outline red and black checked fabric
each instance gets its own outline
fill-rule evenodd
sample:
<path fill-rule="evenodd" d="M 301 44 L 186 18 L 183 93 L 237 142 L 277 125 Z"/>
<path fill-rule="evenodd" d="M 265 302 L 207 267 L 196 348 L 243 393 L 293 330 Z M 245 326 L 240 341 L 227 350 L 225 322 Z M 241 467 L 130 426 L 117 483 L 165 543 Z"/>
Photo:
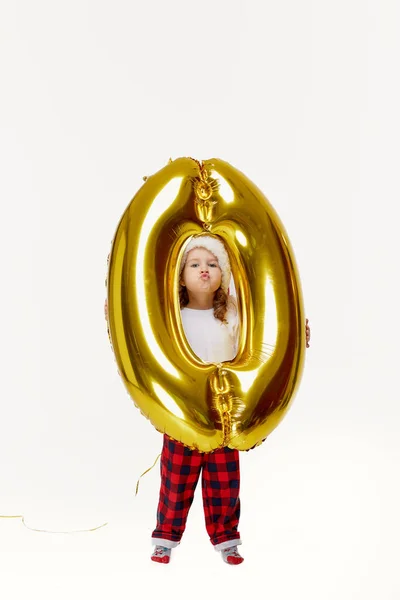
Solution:
<path fill-rule="evenodd" d="M 239 521 L 240 511 L 239 489 L 240 485 L 239 451 L 228 448 L 222 448 L 207 454 L 192 450 L 164 435 L 163 447 L 161 457 L 161 481 L 160 494 L 157 515 L 157 525 L 151 537 L 165 539 L 179 542 L 185 529 L 188 513 L 193 500 L 196 486 L 202 471 L 202 491 L 206 528 L 212 544 L 216 545 L 223 542 L 241 538 L 237 530 Z"/>

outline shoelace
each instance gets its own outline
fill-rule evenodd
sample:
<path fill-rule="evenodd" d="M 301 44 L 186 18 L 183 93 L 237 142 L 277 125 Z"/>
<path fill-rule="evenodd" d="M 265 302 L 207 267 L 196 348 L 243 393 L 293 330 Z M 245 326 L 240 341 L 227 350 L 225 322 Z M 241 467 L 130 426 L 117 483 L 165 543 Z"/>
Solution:
<path fill-rule="evenodd" d="M 157 556 L 161 556 L 165 554 L 168 549 L 163 547 L 156 547 L 155 552 L 154 550 L 154 555 Z"/>

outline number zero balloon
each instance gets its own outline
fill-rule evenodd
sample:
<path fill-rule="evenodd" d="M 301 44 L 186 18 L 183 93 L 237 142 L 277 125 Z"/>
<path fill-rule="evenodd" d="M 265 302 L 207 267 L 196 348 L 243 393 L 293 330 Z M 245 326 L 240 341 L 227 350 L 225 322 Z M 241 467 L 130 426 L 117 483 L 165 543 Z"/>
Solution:
<path fill-rule="evenodd" d="M 178 158 L 147 179 L 126 209 L 118 225 L 110 253 L 107 282 L 108 290 L 108 322 L 111 341 L 119 372 L 127 391 L 144 416 L 160 431 L 190 447 L 206 452 L 225 446 L 245 451 L 260 444 L 281 421 L 291 404 L 299 385 L 304 365 L 305 349 L 305 322 L 301 284 L 293 251 L 286 232 L 276 212 L 262 192 L 241 172 L 219 158 L 201 162 L 190 158 Z M 234 360 L 218 364 L 206 364 L 195 355 L 186 339 L 181 321 L 178 292 L 179 266 L 187 244 L 192 237 L 202 233 L 217 236 L 224 242 L 229 255 L 237 297 L 241 331 L 238 352 Z"/>

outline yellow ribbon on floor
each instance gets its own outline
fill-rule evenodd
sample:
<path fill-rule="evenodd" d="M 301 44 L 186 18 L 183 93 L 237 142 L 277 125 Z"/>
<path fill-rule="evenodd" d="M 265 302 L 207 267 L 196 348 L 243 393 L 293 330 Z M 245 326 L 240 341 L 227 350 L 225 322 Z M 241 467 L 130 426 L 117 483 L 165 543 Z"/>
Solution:
<path fill-rule="evenodd" d="M 33 528 L 26 525 L 24 515 L 0 515 L 0 519 L 15 519 L 17 518 L 21 519 L 24 526 L 32 531 L 39 532 L 52 533 L 63 534 L 67 534 L 87 532 L 91 532 L 101 528 L 109 524 L 107 522 L 93 528 L 89 529 L 80 530 L 64 531 L 58 531 L 39 529 Z"/>
<path fill-rule="evenodd" d="M 63 531 L 59 531 L 39 529 L 30 527 L 26 524 L 25 519 L 23 515 L 0 515 L 0 519 L 20 519 L 25 527 L 31 531 L 49 533 L 64 534 L 68 534 L 88 532 L 92 532 L 104 527 L 109 524 L 106 522 L 98 526 L 88 529 L 79 530 Z M 156 458 L 152 466 L 145 470 L 139 477 L 137 481 L 135 495 L 135 497 L 138 493 L 140 479 L 151 470 L 153 469 L 161 455 L 161 452 Z"/>

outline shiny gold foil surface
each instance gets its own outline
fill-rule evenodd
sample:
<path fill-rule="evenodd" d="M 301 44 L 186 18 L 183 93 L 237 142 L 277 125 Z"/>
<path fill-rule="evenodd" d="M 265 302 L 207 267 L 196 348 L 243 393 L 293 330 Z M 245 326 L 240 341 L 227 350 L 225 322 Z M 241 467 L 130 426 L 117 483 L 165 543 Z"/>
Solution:
<path fill-rule="evenodd" d="M 245 451 L 259 444 L 276 428 L 287 412 L 298 388 L 303 370 L 305 351 L 305 320 L 300 279 L 293 251 L 287 233 L 275 210 L 262 192 L 239 170 L 220 159 L 200 161 L 189 158 L 178 158 L 147 178 L 128 206 L 120 221 L 113 240 L 108 269 L 108 323 L 113 349 L 121 378 L 135 404 L 157 429 L 188 446 L 206 452 L 225 446 Z M 241 328 L 238 353 L 233 361 L 207 365 L 194 354 L 185 337 L 181 320 L 178 293 L 179 265 L 186 246 L 192 236 L 203 233 L 217 236 L 224 241 L 229 254 L 237 297 Z"/>

